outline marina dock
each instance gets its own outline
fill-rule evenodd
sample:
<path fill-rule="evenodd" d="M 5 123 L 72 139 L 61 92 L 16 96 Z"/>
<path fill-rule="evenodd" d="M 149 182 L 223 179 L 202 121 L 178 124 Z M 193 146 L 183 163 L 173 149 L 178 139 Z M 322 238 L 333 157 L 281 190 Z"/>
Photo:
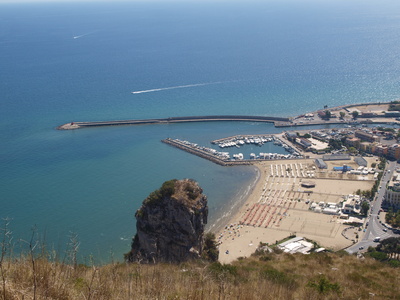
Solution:
<path fill-rule="evenodd" d="M 249 161 L 232 161 L 228 159 L 223 156 L 219 156 L 217 152 L 210 152 L 212 149 L 204 147 L 199 147 L 195 144 L 190 143 L 186 141 L 183 141 L 176 139 L 167 138 L 167 139 L 162 140 L 162 142 L 182 150 L 200 157 L 208 160 L 215 163 L 223 166 L 246 165 L 250 165 L 253 163 Z"/>
<path fill-rule="evenodd" d="M 279 138 L 275 136 L 270 138 L 276 144 L 281 146 L 287 150 L 291 154 L 265 153 L 261 153 L 257 155 L 253 153 L 250 154 L 250 159 L 244 158 L 242 153 L 232 155 L 232 159 L 229 152 L 221 151 L 211 148 L 203 146 L 184 140 L 167 138 L 167 139 L 162 140 L 162 142 L 192 154 L 208 160 L 217 164 L 224 166 L 251 165 L 256 162 L 270 160 L 293 159 L 301 159 L 304 157 L 299 153 L 279 139 Z M 241 135 L 240 138 L 244 138 Z"/>

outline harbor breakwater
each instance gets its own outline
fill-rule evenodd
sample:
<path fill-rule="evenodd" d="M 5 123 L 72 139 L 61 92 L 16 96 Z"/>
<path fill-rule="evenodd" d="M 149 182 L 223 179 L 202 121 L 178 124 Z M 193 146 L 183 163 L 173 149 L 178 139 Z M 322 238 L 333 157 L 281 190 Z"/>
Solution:
<path fill-rule="evenodd" d="M 178 123 L 193 122 L 205 122 L 228 121 L 255 122 L 260 122 L 273 123 L 278 122 L 282 123 L 290 122 L 291 118 L 280 117 L 258 116 L 230 115 L 218 115 L 214 116 L 198 116 L 180 117 L 160 118 L 152 119 L 130 120 L 101 121 L 85 122 L 73 122 L 62 125 L 57 127 L 57 129 L 62 130 L 66 130 L 77 129 L 85 127 L 107 126 L 126 125 L 135 125 L 158 124 Z"/>

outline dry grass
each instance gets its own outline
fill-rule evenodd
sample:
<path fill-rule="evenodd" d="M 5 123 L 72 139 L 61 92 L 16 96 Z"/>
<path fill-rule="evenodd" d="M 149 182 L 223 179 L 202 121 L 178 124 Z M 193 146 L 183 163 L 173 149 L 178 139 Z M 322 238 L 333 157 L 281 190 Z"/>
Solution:
<path fill-rule="evenodd" d="M 371 259 L 360 260 L 353 256 L 322 253 L 305 255 L 270 254 L 239 260 L 230 265 L 212 264 L 200 261 L 177 265 L 147 265 L 116 263 L 99 267 L 73 266 L 49 261 L 45 259 L 35 258 L 35 268 L 33 268 L 31 257 L 3 261 L 2 269 L 4 274 L 6 291 L 0 284 L 0 299 L 204 299 L 354 299 L 400 299 L 400 269 L 395 269 Z"/>

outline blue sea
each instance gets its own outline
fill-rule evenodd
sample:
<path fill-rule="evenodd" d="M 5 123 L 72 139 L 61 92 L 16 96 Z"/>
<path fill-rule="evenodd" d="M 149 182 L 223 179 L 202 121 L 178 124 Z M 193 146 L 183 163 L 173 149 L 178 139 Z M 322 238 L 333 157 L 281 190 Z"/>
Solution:
<path fill-rule="evenodd" d="M 11 218 L 15 251 L 21 250 L 34 233 L 49 248 L 66 255 L 71 234 L 78 234 L 80 260 L 86 262 L 91 256 L 99 263 L 122 259 L 124 253 L 129 251 L 131 239 L 135 232 L 135 213 L 147 195 L 169 179 L 193 178 L 199 182 L 208 198 L 210 211 L 209 228 L 241 201 L 257 178 L 257 173 L 253 167 L 222 167 L 159 142 L 166 137 L 185 139 L 206 146 L 214 139 L 240 134 L 267 134 L 281 131 L 269 124 L 225 122 L 91 128 L 69 131 L 57 131 L 56 126 L 73 121 L 83 121 L 158 118 L 177 116 L 232 114 L 279 116 L 294 116 L 305 112 L 343 104 L 396 100 L 400 98 L 400 2 L 392 0 L 374 1 L 307 1 L 175 1 L 29 3 L 0 4 L 0 218 Z M 254 152 L 284 151 L 269 145 L 267 151 L 257 148 Z"/>

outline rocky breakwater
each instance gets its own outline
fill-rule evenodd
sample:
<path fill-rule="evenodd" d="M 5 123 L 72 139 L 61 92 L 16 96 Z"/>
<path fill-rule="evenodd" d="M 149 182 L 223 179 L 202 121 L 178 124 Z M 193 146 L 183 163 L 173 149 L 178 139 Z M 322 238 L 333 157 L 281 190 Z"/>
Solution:
<path fill-rule="evenodd" d="M 207 221 L 208 212 L 207 199 L 202 190 L 195 181 L 188 179 L 182 180 L 171 180 L 164 183 L 161 188 L 151 193 L 144 201 L 142 205 L 137 211 L 135 215 L 137 222 L 137 233 L 133 239 L 131 251 L 126 256 L 126 260 L 132 262 L 152 263 L 163 262 L 177 263 L 193 259 L 200 258 L 203 250 L 204 236 L 204 228 Z"/>

